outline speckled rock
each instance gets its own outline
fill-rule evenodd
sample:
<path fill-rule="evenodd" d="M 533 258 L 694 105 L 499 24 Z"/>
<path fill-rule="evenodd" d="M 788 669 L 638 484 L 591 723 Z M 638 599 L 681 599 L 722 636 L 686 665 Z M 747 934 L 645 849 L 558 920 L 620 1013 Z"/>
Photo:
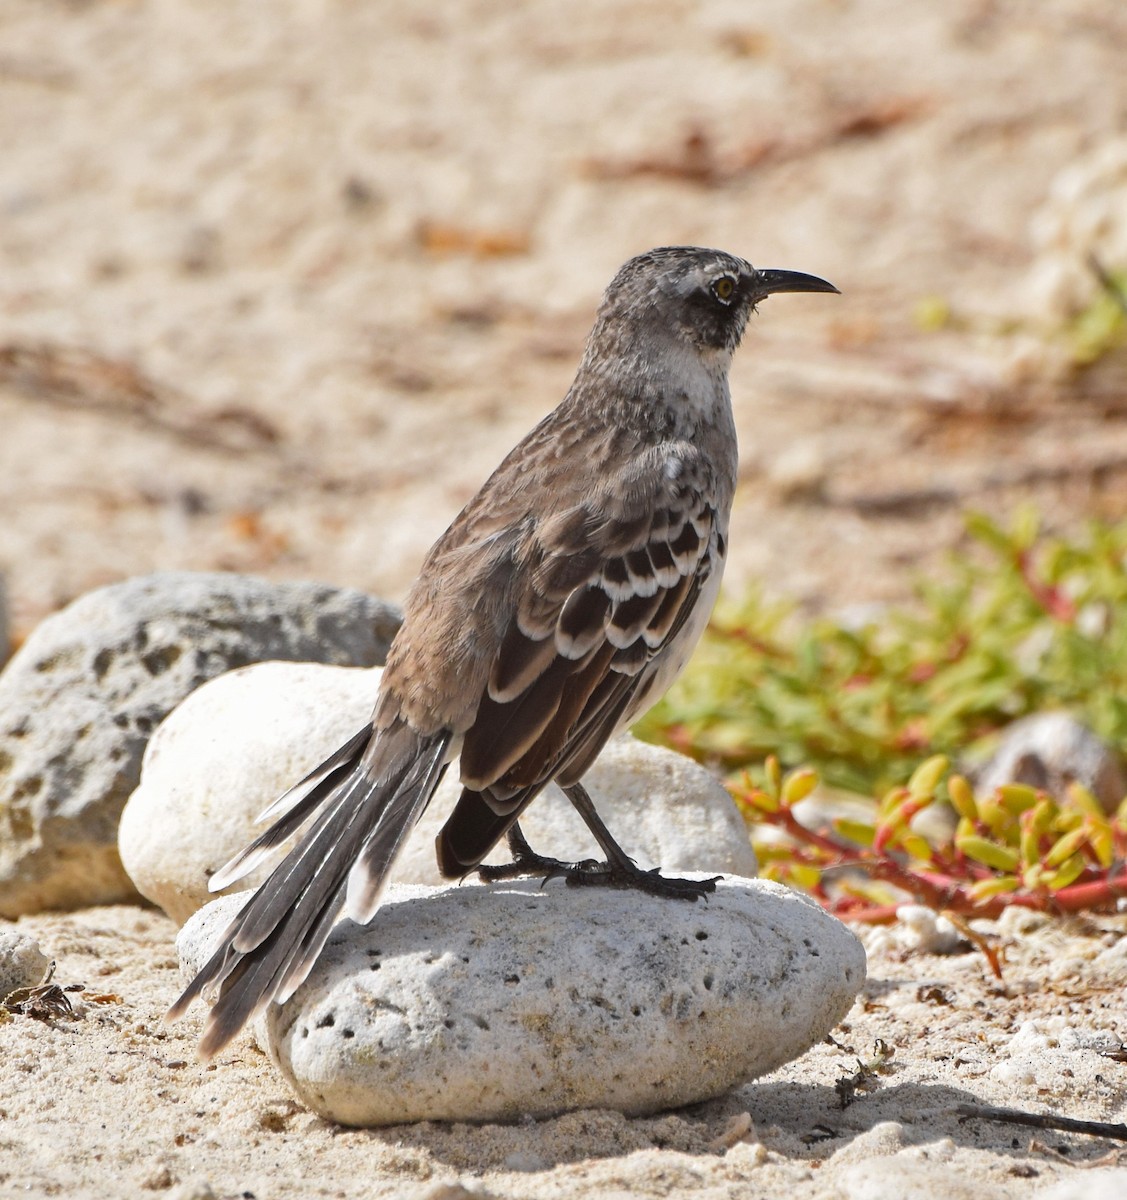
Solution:
<path fill-rule="evenodd" d="M 438 889 L 394 888 L 370 926 L 338 925 L 308 980 L 287 1004 L 271 1006 L 255 1025 L 256 1036 L 304 1103 L 328 1119 L 351 1125 L 377 1125 L 429 1119 L 499 1121 L 603 1106 L 638 1115 L 714 1097 L 803 1053 L 845 1016 L 865 978 L 865 955 L 856 936 L 807 897 L 767 881 L 728 879 L 707 902 L 687 903 L 603 888 L 570 888 L 561 881 Z M 194 973 L 243 900 L 236 895 L 218 900 L 191 919 L 177 940 L 183 968 Z"/>
<path fill-rule="evenodd" d="M 137 888 L 179 922 L 212 898 L 207 890 L 208 877 L 260 831 L 253 819 L 273 800 L 351 736 L 370 717 L 381 673 L 306 664 L 264 663 L 231 672 L 203 686 L 184 701 L 153 735 L 144 759 L 141 782 L 125 808 L 120 829 L 120 855 Z M 644 865 L 656 865 L 669 872 L 693 870 L 753 876 L 758 869 L 742 817 L 716 777 L 690 759 L 624 736 L 609 744 L 586 778 L 602 816 L 628 853 Z M 599 857 L 598 848 L 568 800 L 552 786 L 529 809 L 521 823 L 533 847 L 560 858 Z M 395 881 L 439 885 L 433 841 L 459 795 L 460 785 L 452 769 L 407 843 L 393 877 Z M 265 866 L 237 886 L 256 885 L 269 871 Z M 504 845 L 488 861 L 508 861 Z"/>
<path fill-rule="evenodd" d="M 382 662 L 399 620 L 395 609 L 363 593 L 311 583 L 275 584 L 245 576 L 182 572 L 141 577 L 92 592 L 40 624 L 0 676 L 0 916 L 10 917 L 43 909 L 112 902 L 136 896 L 118 856 L 117 829 L 122 806 L 138 782 L 142 755 L 151 732 L 178 702 L 205 681 L 233 667 L 265 659 L 288 658 L 366 665 Z"/>
<path fill-rule="evenodd" d="M 28 935 L 10 929 L 0 931 L 0 1001 L 16 989 L 35 986 L 42 981 L 51 961 L 42 951 L 37 941 Z"/>

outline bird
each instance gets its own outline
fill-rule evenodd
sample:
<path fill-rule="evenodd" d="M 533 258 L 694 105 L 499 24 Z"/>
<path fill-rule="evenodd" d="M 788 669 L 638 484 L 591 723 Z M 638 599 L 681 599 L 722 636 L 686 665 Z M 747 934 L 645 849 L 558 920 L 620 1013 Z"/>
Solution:
<path fill-rule="evenodd" d="M 402 623 L 390 647 L 370 722 L 259 816 L 272 825 L 210 878 L 209 889 L 219 892 L 278 854 L 282 842 L 305 830 L 230 922 L 213 953 L 166 1015 L 176 1020 L 197 997 L 214 997 L 198 1047 L 208 1061 L 271 1002 L 284 1003 L 306 979 L 342 910 L 359 925 L 373 920 L 395 858 L 448 768 L 456 763 L 462 790 L 435 842 L 439 869 L 448 878 L 565 877 L 569 885 L 631 887 L 659 897 L 693 900 L 714 890 L 717 879 L 675 879 L 638 867 L 618 845 L 580 781 L 609 738 L 654 704 L 681 671 L 708 621 L 720 586 L 739 459 L 727 374 L 750 317 L 764 297 L 781 292 L 838 293 L 828 281 L 802 272 L 760 268 L 721 250 L 670 245 L 627 260 L 606 289 L 572 384 L 562 401 L 519 442 L 431 548 L 406 599 Z M 520 830 L 519 817 L 545 786 L 554 781 L 574 805 L 607 859 L 566 862 L 534 852 Z M 482 860 L 505 838 L 513 863 L 487 867 Z"/>

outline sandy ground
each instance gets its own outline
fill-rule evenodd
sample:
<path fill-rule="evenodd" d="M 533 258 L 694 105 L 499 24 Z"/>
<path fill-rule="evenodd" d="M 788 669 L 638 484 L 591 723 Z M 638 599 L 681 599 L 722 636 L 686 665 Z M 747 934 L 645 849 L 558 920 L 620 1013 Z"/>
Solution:
<path fill-rule="evenodd" d="M 831 278 L 844 297 L 776 297 L 763 307 L 732 375 L 744 465 L 728 579 L 737 586 L 751 578 L 817 607 L 904 592 L 908 573 L 960 539 L 962 504 L 1003 512 L 1034 495 L 1056 525 L 1123 509 L 1127 430 L 1100 375 L 1065 387 L 1023 378 L 1021 343 L 990 332 L 1025 317 L 1034 252 L 1029 226 L 1058 174 L 1121 132 L 1127 104 L 1127 9 L 1112 0 L 959 0 L 943 5 L 886 0 L 766 0 L 747 11 L 727 3 L 480 0 L 419 5 L 292 0 L 263 9 L 247 0 L 25 4 L 0 0 L 0 501 L 0 551 L 16 633 L 90 586 L 157 567 L 233 568 L 282 577 L 319 577 L 401 597 L 426 547 L 513 442 L 564 394 L 601 290 L 625 257 L 656 244 L 696 241 Z M 920 332 L 916 304 L 939 296 L 960 319 L 941 333 Z"/>
<path fill-rule="evenodd" d="M 412 1197 L 457 1200 L 456 1183 L 473 1193 L 514 1200 L 593 1196 L 739 1198 L 935 1197 L 1022 1200 L 1061 1177 L 1089 1187 L 1087 1169 L 1127 1162 L 1122 1142 L 959 1118 L 956 1104 L 986 1103 L 1102 1121 L 1127 1118 L 1127 1069 L 1122 1039 L 1127 1019 L 1127 917 L 1062 924 L 1025 914 L 988 928 L 1008 961 L 1000 984 L 976 950 L 942 957 L 905 951 L 886 930 L 870 933 L 870 977 L 863 995 L 828 1043 L 763 1080 L 718 1101 L 646 1120 L 598 1110 L 511 1126 L 427 1124 L 363 1131 L 333 1127 L 295 1104 L 265 1056 L 245 1036 L 209 1069 L 194 1060 L 199 1014 L 164 1029 L 160 1016 L 180 989 L 171 922 L 151 910 L 120 907 L 24 919 L 18 925 L 56 959 L 58 984 L 85 983 L 85 1016 L 76 1020 L 37 1021 L 22 1015 L 0 1025 L 0 1195 L 85 1197 L 158 1195 L 205 1180 L 218 1197 Z M 841 1106 L 849 1080 L 858 1084 L 851 1104 Z M 878 1190 L 858 1190 L 872 1173 Z M 872 1070 L 859 1082 L 859 1062 Z"/>
<path fill-rule="evenodd" d="M 764 305 L 732 374 L 744 462 L 729 580 L 755 579 L 816 609 L 905 593 L 911 573 L 959 542 L 964 504 L 1002 513 L 1033 497 L 1056 528 L 1124 511 L 1127 453 L 1122 376 L 1111 363 L 1080 379 L 1053 381 L 1026 340 L 1035 252 L 1029 228 L 1055 177 L 1123 131 L 1127 102 L 1127 7 L 1112 0 L 951 0 L 765 0 L 754 6 L 675 0 L 472 0 L 426 4 L 224 0 L 0 0 L 0 559 L 16 636 L 67 599 L 106 581 L 163 567 L 247 569 L 277 578 L 316 577 L 401 597 L 426 546 L 516 438 L 564 394 L 600 291 L 624 257 L 658 243 L 700 242 L 833 279 L 843 297 L 777 297 Z M 434 1195 L 452 1178 L 497 1196 L 846 1195 L 869 1159 L 907 1164 L 927 1194 L 960 1195 L 944 1174 L 968 1178 L 975 1197 L 1021 1196 L 1108 1153 L 1110 1143 L 1002 1127 L 957 1121 L 945 1112 L 964 1096 L 1123 1121 L 1126 1067 L 1069 1037 L 1124 1036 L 1124 962 L 1107 947 L 1119 925 L 1056 925 L 1011 941 L 1005 989 L 987 980 L 978 954 L 942 959 L 876 954 L 867 998 L 830 1045 L 726 1102 L 645 1122 L 589 1112 L 530 1127 L 339 1132 L 292 1106 L 264 1058 L 247 1047 L 204 1072 L 193 1061 L 191 1024 L 164 1033 L 157 1018 L 177 986 L 170 924 L 152 913 L 119 908 L 23 921 L 58 961 L 60 981 L 120 995 L 71 1023 L 17 1019 L 0 1027 L 0 1194 L 149 1195 L 201 1176 L 222 1196 Z M 880 1039 L 895 1049 L 890 1072 L 844 1111 L 833 1088 Z M 1059 1040 L 1016 1069 L 1009 1043 L 1031 1018 Z M 939 333 L 921 330 L 915 308 L 929 296 L 944 299 L 957 318 Z M 711 1145 L 746 1110 L 758 1135 L 720 1155 Z M 874 1124 L 903 1121 L 904 1158 L 885 1159 L 897 1140 Z"/>

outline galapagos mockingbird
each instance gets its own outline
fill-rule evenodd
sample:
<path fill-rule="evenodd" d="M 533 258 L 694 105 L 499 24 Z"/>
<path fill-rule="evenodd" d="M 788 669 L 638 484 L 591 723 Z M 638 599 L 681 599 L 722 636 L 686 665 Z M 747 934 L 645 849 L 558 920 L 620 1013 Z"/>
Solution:
<path fill-rule="evenodd" d="M 168 1012 L 174 1019 L 201 993 L 217 993 L 199 1047 L 205 1059 L 215 1054 L 268 1002 L 287 1000 L 307 977 L 342 907 L 359 924 L 372 920 L 396 855 L 449 765 L 456 762 L 463 789 L 436 842 L 439 867 L 449 877 L 566 874 L 569 883 L 631 886 L 656 895 L 691 899 L 714 889 L 715 881 L 668 878 L 634 866 L 602 822 L 580 780 L 609 738 L 655 702 L 682 669 L 709 618 L 720 584 L 738 465 L 728 381 L 729 362 L 759 301 L 776 292 L 837 292 L 831 284 L 810 274 L 753 267 L 737 256 L 697 247 L 666 247 L 634 257 L 620 269 L 605 293 L 573 384 L 561 403 L 515 447 L 431 549 L 408 596 L 369 724 L 261 815 L 275 823 L 209 880 L 216 891 L 247 874 L 308 821 L 308 829 L 231 922 L 211 958 Z M 606 855 L 606 862 L 565 863 L 533 853 L 516 824 L 525 807 L 553 780 L 567 793 Z M 483 858 L 505 836 L 514 856 L 512 867 L 482 868 Z"/>

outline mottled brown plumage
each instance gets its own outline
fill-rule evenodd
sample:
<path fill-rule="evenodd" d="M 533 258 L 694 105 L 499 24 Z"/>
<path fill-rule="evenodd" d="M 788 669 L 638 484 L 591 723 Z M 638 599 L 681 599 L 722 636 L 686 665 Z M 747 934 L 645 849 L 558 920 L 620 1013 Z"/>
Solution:
<path fill-rule="evenodd" d="M 308 820 L 309 829 L 231 924 L 215 953 L 170 1012 L 176 1017 L 204 990 L 218 992 L 200 1048 L 212 1055 L 264 1004 L 289 997 L 310 970 L 341 907 L 359 922 L 371 919 L 399 848 L 451 762 L 457 760 L 463 791 L 437 842 L 438 865 L 453 877 L 478 867 L 497 841 L 508 834 L 519 872 L 566 870 L 572 882 L 607 882 L 690 899 L 711 888 L 709 882 L 672 880 L 634 868 L 602 824 L 579 781 L 609 737 L 652 704 L 682 668 L 706 623 L 719 587 L 738 464 L 727 379 L 729 362 L 757 302 L 773 291 L 834 291 L 825 281 L 791 272 L 757 271 L 744 261 L 713 249 L 665 248 L 630 260 L 607 289 L 573 385 L 564 400 L 512 451 L 430 551 L 406 602 L 404 621 L 389 654 L 371 725 L 268 811 L 284 813 L 271 828 L 213 878 L 216 890 L 238 879 Z M 585 870 L 536 858 L 515 825 L 523 809 L 553 779 L 564 787 L 609 858 L 606 867 Z"/>

